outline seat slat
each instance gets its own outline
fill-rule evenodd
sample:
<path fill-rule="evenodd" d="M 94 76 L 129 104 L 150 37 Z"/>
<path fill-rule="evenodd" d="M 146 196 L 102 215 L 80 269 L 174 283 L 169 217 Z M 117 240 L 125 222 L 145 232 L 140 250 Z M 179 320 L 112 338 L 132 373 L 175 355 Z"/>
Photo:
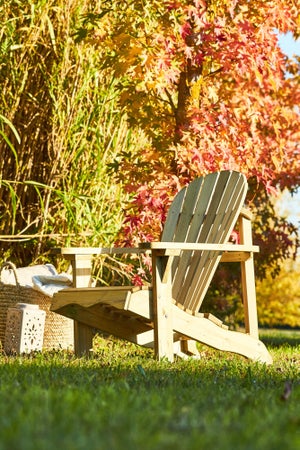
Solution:
<path fill-rule="evenodd" d="M 152 325 L 146 322 L 138 320 L 137 318 L 128 317 L 125 315 L 119 314 L 117 317 L 105 308 L 102 304 L 98 304 L 88 307 L 73 303 L 64 306 L 56 311 L 65 316 L 99 330 L 133 342 L 137 342 L 137 335 L 152 329 Z"/>
<path fill-rule="evenodd" d="M 55 310 L 71 303 L 75 303 L 87 307 L 91 306 L 99 302 L 103 304 L 109 304 L 115 307 L 124 308 L 128 297 L 136 288 L 129 286 L 123 287 L 109 287 L 81 288 L 71 288 L 63 289 L 54 296 L 52 303 L 52 309 Z"/>

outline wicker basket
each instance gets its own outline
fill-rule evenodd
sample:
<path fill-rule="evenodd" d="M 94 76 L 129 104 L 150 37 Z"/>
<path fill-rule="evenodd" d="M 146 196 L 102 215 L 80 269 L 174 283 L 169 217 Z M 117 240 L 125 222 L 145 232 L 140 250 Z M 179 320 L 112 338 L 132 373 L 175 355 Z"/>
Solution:
<path fill-rule="evenodd" d="M 51 298 L 32 288 L 32 287 L 20 285 L 16 268 L 12 262 L 5 262 L 0 269 L 0 340 L 3 348 L 4 347 L 5 331 L 7 316 L 7 312 L 8 308 L 14 306 L 18 303 L 26 303 L 38 305 L 40 308 L 46 312 L 46 316 L 43 346 L 46 349 L 59 349 L 74 348 L 74 329 L 73 320 L 64 317 L 56 313 L 50 311 Z M 16 283 L 17 284 L 6 284 L 1 281 L 1 275 L 2 271 L 5 267 L 9 267 L 13 271 Z"/>

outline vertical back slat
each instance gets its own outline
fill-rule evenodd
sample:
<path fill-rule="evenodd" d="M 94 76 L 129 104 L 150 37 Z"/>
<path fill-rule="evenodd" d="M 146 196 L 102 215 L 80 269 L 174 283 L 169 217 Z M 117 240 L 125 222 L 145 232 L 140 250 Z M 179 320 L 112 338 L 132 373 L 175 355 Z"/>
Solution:
<path fill-rule="evenodd" d="M 185 187 L 179 191 L 173 200 L 168 212 L 166 220 L 161 238 L 161 240 L 165 242 L 169 242 L 173 241 L 173 238 L 176 233 L 176 230 L 178 226 L 178 222 L 180 217 L 185 196 L 186 192 L 186 187 Z"/>
<path fill-rule="evenodd" d="M 170 208 L 162 236 L 162 241 L 187 242 L 220 243 L 227 242 L 236 222 L 244 201 L 247 189 L 246 179 L 242 174 L 232 171 L 223 171 L 205 176 L 195 180 L 177 194 Z M 221 256 L 218 252 L 201 252 L 183 251 L 180 256 L 174 259 L 173 268 L 173 281 L 172 292 L 174 300 L 194 312 L 198 311 L 204 298 Z"/>
<path fill-rule="evenodd" d="M 217 252 L 203 252 L 203 254 L 194 253 L 194 259 L 191 263 L 189 274 L 190 275 L 186 280 L 186 286 L 188 290 L 185 299 L 182 298 L 178 300 L 183 302 L 185 307 L 194 311 L 198 311 L 217 267 L 222 256 Z M 224 243 L 228 241 L 230 235 L 237 220 L 238 214 L 243 204 L 246 191 L 242 182 L 238 182 L 235 187 L 229 182 L 224 196 L 221 201 L 219 209 L 206 242 Z M 231 192 L 231 198 L 226 197 Z M 198 242 L 205 242 L 201 238 Z M 201 264 L 198 263 L 200 258 Z M 237 204 L 240 207 L 236 208 Z"/>
<path fill-rule="evenodd" d="M 195 203 L 191 204 L 186 202 L 186 208 L 193 212 L 190 218 L 190 226 L 188 232 L 183 239 L 178 239 L 178 235 L 174 240 L 177 242 L 197 242 L 201 225 L 205 222 L 205 218 L 209 209 L 211 201 L 213 197 L 214 188 L 219 176 L 218 172 L 210 175 L 212 176 L 202 178 L 201 190 L 199 190 L 197 198 L 195 198 Z M 183 286 L 183 282 L 186 276 L 187 267 L 189 267 L 189 262 L 193 253 L 193 252 L 184 251 L 177 259 L 178 263 L 173 269 L 173 275 L 174 279 L 173 286 L 173 295 L 176 300 Z M 196 185 L 196 179 L 191 184 L 191 186 Z"/>
<path fill-rule="evenodd" d="M 229 173 L 227 172 L 219 173 L 217 179 L 209 176 L 206 177 L 206 183 L 211 185 L 211 195 L 209 199 L 207 211 L 201 222 L 198 219 L 197 215 L 194 216 L 193 221 L 195 228 L 197 227 L 198 233 L 194 242 L 214 242 L 214 228 L 217 228 L 217 224 L 214 221 L 217 216 L 217 212 L 220 207 L 219 196 L 224 192 L 228 179 Z M 201 274 L 203 270 L 207 271 L 206 266 L 209 260 L 210 252 L 199 253 L 189 252 L 190 259 L 189 264 L 184 267 L 184 281 L 181 276 L 180 285 L 174 293 L 177 302 L 182 304 L 187 308 L 192 309 L 190 299 L 191 293 L 191 289 L 196 272 Z M 200 205 L 206 200 L 201 196 L 199 200 Z"/>

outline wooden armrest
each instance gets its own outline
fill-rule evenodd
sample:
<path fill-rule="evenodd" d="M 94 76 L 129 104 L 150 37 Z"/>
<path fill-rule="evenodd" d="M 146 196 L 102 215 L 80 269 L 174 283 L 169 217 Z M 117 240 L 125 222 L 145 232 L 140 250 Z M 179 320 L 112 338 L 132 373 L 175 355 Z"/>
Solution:
<path fill-rule="evenodd" d="M 85 247 L 66 247 L 62 248 L 57 248 L 53 249 L 52 254 L 60 255 L 71 262 L 72 267 L 73 279 L 73 285 L 75 288 L 82 287 L 87 287 L 91 286 L 92 280 L 92 262 L 94 255 L 117 254 L 139 254 L 144 253 L 147 251 L 140 248 L 123 248 Z"/>
<path fill-rule="evenodd" d="M 190 251 L 207 251 L 230 252 L 259 252 L 259 247 L 255 245 L 239 244 L 224 244 L 202 243 L 162 242 L 152 242 L 148 243 L 140 244 L 140 247 L 145 249 L 148 248 L 152 250 L 161 251 L 165 255 L 171 255 L 175 256 L 180 254 L 180 252 L 185 250 Z"/>
<path fill-rule="evenodd" d="M 145 253 L 146 250 L 141 248 L 127 247 L 69 247 L 65 247 L 63 248 L 55 248 L 50 252 L 57 255 L 69 256 L 72 255 L 88 255 L 90 256 L 95 255 L 114 254 Z"/>

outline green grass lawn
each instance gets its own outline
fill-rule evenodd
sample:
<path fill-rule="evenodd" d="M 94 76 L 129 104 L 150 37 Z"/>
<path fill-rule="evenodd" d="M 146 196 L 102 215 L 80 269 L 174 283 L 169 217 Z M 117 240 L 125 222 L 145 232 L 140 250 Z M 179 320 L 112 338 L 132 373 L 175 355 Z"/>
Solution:
<path fill-rule="evenodd" d="M 56 450 L 103 449 L 107 450 L 156 449 L 184 450 L 189 449 L 220 449 L 225 450 L 246 449 L 295 450 L 300 448 L 300 332 L 265 332 L 261 334 L 275 361 L 271 367 L 247 361 L 241 357 L 218 352 L 201 346 L 201 360 L 179 360 L 173 363 L 153 361 L 151 351 L 115 340 L 97 339 L 93 356 L 89 359 L 77 358 L 65 352 L 48 353 L 17 357 L 0 356 L 0 450 Z"/>

